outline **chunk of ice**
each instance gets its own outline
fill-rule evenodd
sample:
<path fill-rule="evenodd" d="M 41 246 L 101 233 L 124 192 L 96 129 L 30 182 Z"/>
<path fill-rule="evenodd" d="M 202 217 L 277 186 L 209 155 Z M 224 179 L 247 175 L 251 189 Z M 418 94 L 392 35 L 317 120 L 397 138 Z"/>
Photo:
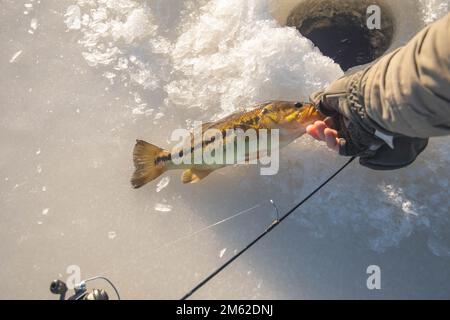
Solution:
<path fill-rule="evenodd" d="M 228 248 L 223 248 L 219 253 L 219 258 L 223 258 L 223 256 L 224 256 L 227 249 Z"/>
<path fill-rule="evenodd" d="M 139 8 L 134 10 L 128 15 L 125 23 L 114 20 L 111 22 L 112 30 L 112 34 L 115 41 L 121 38 L 127 43 L 131 43 L 136 39 L 144 37 L 145 35 L 155 31 L 156 27 L 154 25 L 150 25 L 149 21 L 149 17 L 143 8 Z"/>
<path fill-rule="evenodd" d="M 172 206 L 167 204 L 157 203 L 154 208 L 156 211 L 163 212 L 169 212 L 171 211 L 173 207 Z"/>
<path fill-rule="evenodd" d="M 20 57 L 23 52 L 23 50 L 20 50 L 18 51 L 13 55 L 9 61 L 11 63 L 12 63 L 16 62 L 19 57 Z"/>
<path fill-rule="evenodd" d="M 38 26 L 38 20 L 35 18 L 33 18 L 30 23 L 30 27 L 34 30 L 36 30 Z"/>
<path fill-rule="evenodd" d="M 170 177 L 164 177 L 157 185 L 157 187 L 156 192 L 160 192 L 162 190 L 167 187 L 170 182 Z"/>
<path fill-rule="evenodd" d="M 72 5 L 67 8 L 65 15 L 65 19 L 66 18 L 64 22 L 69 30 L 77 30 L 81 28 L 81 10 L 79 6 L 77 5 Z"/>

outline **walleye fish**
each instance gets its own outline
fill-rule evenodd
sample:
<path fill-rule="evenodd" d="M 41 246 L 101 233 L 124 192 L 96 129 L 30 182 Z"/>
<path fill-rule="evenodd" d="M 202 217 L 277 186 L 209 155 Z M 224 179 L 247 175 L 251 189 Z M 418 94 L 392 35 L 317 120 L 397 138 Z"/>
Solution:
<path fill-rule="evenodd" d="M 172 153 L 159 147 L 138 139 L 133 152 L 135 171 L 130 182 L 134 188 L 139 188 L 158 177 L 165 172 L 169 170 L 184 169 L 181 179 L 183 183 L 197 183 L 212 172 L 230 164 L 195 164 L 194 160 L 186 164 L 175 164 L 173 160 L 176 156 L 194 158 L 195 150 L 210 148 L 220 141 L 223 148 L 235 145 L 235 141 L 225 141 L 228 139 L 227 132 L 238 129 L 245 131 L 251 129 L 255 130 L 258 134 L 261 129 L 265 129 L 269 132 L 275 129 L 279 130 L 279 141 L 278 148 L 284 147 L 306 133 L 306 127 L 318 120 L 322 120 L 326 117 L 315 109 L 313 104 L 306 103 L 279 101 L 270 101 L 255 106 L 246 112 L 237 112 L 215 122 L 202 124 L 202 132 L 212 129 L 222 134 L 222 140 L 203 136 L 200 143 L 195 144 L 195 140 L 191 137 L 189 152 L 184 148 L 177 149 Z M 258 158 L 259 153 L 255 154 L 249 154 L 249 148 L 245 148 L 246 152 L 245 159 Z M 246 144 L 251 142 L 245 140 Z"/>

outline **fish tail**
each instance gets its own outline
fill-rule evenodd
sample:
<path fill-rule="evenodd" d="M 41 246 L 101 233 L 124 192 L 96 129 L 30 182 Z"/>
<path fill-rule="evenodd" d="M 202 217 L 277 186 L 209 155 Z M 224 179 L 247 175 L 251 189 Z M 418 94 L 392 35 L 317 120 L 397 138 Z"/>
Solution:
<path fill-rule="evenodd" d="M 163 174 L 167 169 L 166 163 L 170 158 L 170 153 L 156 146 L 141 140 L 136 140 L 136 144 L 134 148 L 133 155 L 135 170 L 131 180 L 131 183 L 134 188 L 139 188 Z"/>

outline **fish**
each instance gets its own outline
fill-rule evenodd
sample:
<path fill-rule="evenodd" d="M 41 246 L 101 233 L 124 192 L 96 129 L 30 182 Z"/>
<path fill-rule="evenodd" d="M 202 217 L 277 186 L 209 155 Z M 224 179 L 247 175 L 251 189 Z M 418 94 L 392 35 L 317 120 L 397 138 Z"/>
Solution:
<path fill-rule="evenodd" d="M 281 149 L 306 133 L 306 127 L 316 121 L 327 118 L 316 109 L 315 105 L 308 103 L 285 101 L 268 101 L 253 106 L 243 111 L 239 111 L 217 121 L 203 124 L 201 128 L 203 132 L 213 130 L 219 133 L 219 139 L 215 136 L 203 135 L 199 143 L 195 141 L 192 134 L 188 144 L 189 148 L 179 148 L 170 152 L 143 140 L 137 140 L 133 151 L 133 159 L 135 170 L 130 181 L 134 188 L 139 188 L 154 180 L 169 170 L 184 170 L 181 176 L 181 181 L 186 184 L 199 182 L 215 171 L 230 165 L 225 162 L 209 164 L 203 163 L 197 164 L 193 161 L 195 152 L 199 150 L 202 152 L 208 148 L 214 148 L 219 141 L 222 147 L 236 147 L 236 142 L 227 135 L 227 131 L 239 129 L 245 131 L 252 129 L 256 131 L 258 136 L 264 128 L 269 135 L 272 130 L 277 129 L 279 134 L 279 142 L 277 147 Z M 252 154 L 247 145 L 244 156 L 246 161 L 258 158 L 260 153 Z M 174 158 L 182 159 L 184 157 L 189 158 L 188 163 L 174 164 Z M 246 139 L 244 144 L 249 144 L 250 139 Z"/>

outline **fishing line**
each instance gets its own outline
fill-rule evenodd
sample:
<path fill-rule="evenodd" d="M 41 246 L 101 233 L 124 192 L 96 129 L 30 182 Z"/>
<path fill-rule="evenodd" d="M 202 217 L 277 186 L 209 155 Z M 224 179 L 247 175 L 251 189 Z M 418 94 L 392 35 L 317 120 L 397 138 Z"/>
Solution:
<path fill-rule="evenodd" d="M 182 237 L 175 240 L 167 243 L 162 246 L 158 249 L 155 249 L 155 251 L 161 249 L 161 248 L 170 246 L 175 244 L 183 240 L 189 239 L 205 231 L 215 227 L 221 224 L 233 219 L 250 212 L 257 208 L 261 206 L 259 204 L 245 210 L 239 212 L 233 215 L 215 223 Z"/>
<path fill-rule="evenodd" d="M 274 220 L 270 226 L 262 233 L 235 255 L 214 271 L 192 289 L 179 300 L 185 300 L 189 298 L 193 294 L 205 285 L 227 267 L 234 261 L 249 249 L 253 246 L 260 240 L 272 231 L 277 226 L 283 221 L 287 218 L 312 197 L 332 180 L 348 166 L 354 161 L 356 157 L 353 157 L 339 169 L 319 186 L 300 202 L 279 219 Z M 276 210 L 278 210 L 275 205 Z"/>
<path fill-rule="evenodd" d="M 127 267 L 132 263 L 134 264 L 153 253 L 157 252 L 163 249 L 175 245 L 183 240 L 187 240 L 197 235 L 231 220 L 246 214 L 252 213 L 257 208 L 262 207 L 258 203 L 257 205 L 241 211 L 235 214 L 196 231 L 181 237 L 172 241 L 167 242 L 149 251 L 144 254 L 127 261 Z M 107 270 L 103 271 L 103 275 L 110 272 L 113 270 Z"/>
<path fill-rule="evenodd" d="M 89 278 L 85 280 L 81 281 L 81 283 L 77 285 L 80 288 L 86 287 L 86 283 L 89 282 L 100 279 L 105 281 L 109 283 L 110 285 L 114 290 L 117 296 L 118 300 L 121 300 L 120 295 L 117 288 L 116 287 L 109 279 L 103 276 L 94 276 L 96 277 Z"/>

